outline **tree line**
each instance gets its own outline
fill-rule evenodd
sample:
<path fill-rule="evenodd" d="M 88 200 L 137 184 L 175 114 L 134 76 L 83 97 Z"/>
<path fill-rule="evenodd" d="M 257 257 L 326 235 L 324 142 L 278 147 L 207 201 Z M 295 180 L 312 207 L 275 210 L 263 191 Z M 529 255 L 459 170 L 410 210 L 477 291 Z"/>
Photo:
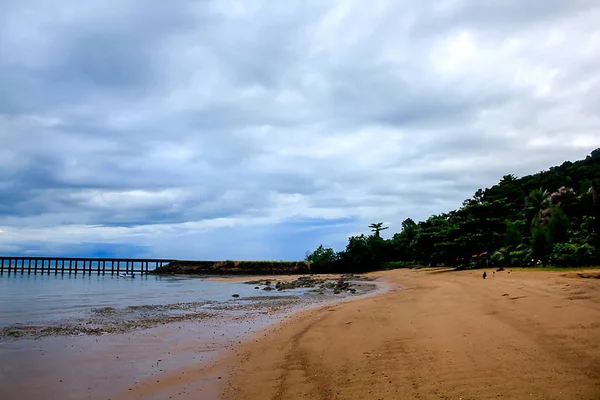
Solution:
<path fill-rule="evenodd" d="M 463 268 L 551 265 L 570 267 L 589 265 L 600 262 L 600 149 L 596 149 L 582 161 L 564 163 L 533 175 L 517 178 L 513 175 L 506 175 L 495 185 L 490 188 L 477 190 L 472 198 L 465 200 L 459 209 L 433 216 L 418 223 L 407 217 L 401 224 L 401 230 L 388 239 L 381 238 L 380 232 L 388 228 L 381 222 L 370 224 L 371 234 L 350 237 L 344 250 L 339 251 L 321 246 L 306 255 L 306 260 L 312 263 L 312 270 L 320 272 L 362 272 L 375 269 L 420 266 L 441 266 Z"/>

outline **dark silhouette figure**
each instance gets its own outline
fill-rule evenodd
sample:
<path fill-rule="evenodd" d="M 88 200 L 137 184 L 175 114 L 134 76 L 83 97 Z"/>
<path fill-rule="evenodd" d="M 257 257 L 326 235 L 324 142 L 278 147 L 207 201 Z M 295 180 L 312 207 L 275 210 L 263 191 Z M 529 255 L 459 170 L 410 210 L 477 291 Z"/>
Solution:
<path fill-rule="evenodd" d="M 486 279 L 487 277 L 487 275 L 485 271 L 483 273 L 483 279 Z"/>

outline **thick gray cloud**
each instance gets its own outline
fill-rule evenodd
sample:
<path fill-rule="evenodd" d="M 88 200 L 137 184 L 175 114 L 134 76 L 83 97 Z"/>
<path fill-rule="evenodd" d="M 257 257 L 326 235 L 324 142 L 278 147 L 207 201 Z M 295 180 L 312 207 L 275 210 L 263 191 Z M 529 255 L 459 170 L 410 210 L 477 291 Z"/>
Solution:
<path fill-rule="evenodd" d="M 210 1 L 150 1 L 0 0 L 0 252 L 76 252 L 123 253 L 129 244 L 132 254 L 197 258 L 301 258 L 306 250 L 322 243 L 341 247 L 347 235 L 363 231 L 369 222 L 383 219 L 397 229 L 405 217 L 420 219 L 455 208 L 478 188 L 492 185 L 506 174 L 525 175 L 568 160 L 580 159 L 600 145 L 600 72 L 600 6 L 597 1 L 499 1 L 451 0 L 438 2 L 342 1 L 327 5 L 322 2 Z"/>

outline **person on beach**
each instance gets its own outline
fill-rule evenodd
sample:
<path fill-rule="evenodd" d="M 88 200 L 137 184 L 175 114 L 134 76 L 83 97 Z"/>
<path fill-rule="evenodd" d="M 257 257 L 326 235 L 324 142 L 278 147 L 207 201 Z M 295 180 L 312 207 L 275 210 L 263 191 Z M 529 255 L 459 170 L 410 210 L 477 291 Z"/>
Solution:
<path fill-rule="evenodd" d="M 486 279 L 487 277 L 487 275 L 485 271 L 483 273 L 483 279 Z"/>

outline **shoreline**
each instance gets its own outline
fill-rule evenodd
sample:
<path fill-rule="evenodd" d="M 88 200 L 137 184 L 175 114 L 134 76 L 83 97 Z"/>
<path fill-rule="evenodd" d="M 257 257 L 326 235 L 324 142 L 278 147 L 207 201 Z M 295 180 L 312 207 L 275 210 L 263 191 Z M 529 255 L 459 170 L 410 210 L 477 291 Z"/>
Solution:
<path fill-rule="evenodd" d="M 319 399 L 410 398 L 437 399 L 441 398 L 486 399 L 501 396 L 512 399 L 539 398 L 594 399 L 600 397 L 600 347 L 597 342 L 600 332 L 600 281 L 596 269 L 571 273 L 519 270 L 500 272 L 489 271 L 488 279 L 482 280 L 480 270 L 454 271 L 439 269 L 383 271 L 365 274 L 375 279 L 378 289 L 359 296 L 349 296 L 287 308 L 275 315 L 267 315 L 264 325 L 248 323 L 247 330 L 219 342 L 216 337 L 202 339 L 179 331 L 196 328 L 203 323 L 168 324 L 160 328 L 166 337 L 172 337 L 171 350 L 183 345 L 184 351 L 154 365 L 149 374 L 110 393 L 112 400 L 141 399 L 276 399 L 315 398 Z M 81 398 L 100 399 L 107 397 L 83 391 Z M 151 358 L 165 350 L 163 342 L 159 347 L 150 349 Z M 148 349 L 139 347 L 130 351 L 133 357 Z M 208 350 L 202 349 L 211 339 L 215 347 Z M 286 277 L 253 277 L 251 279 L 281 279 Z M 186 354 L 205 357 L 186 359 Z M 238 281 L 249 278 L 237 276 Z"/>
<path fill-rule="evenodd" d="M 199 299 L 188 302 L 140 304 L 117 307 L 111 306 L 101 306 L 91 307 L 85 312 L 80 311 L 66 318 L 39 320 L 35 322 L 21 322 L 0 326 L 0 342 L 14 340 L 57 336 L 100 335 L 125 333 L 171 323 L 199 322 L 218 318 L 220 312 L 233 312 L 238 309 L 264 308 L 266 306 L 298 302 L 315 302 L 320 303 L 337 296 L 360 295 L 371 291 L 368 281 L 372 279 L 362 276 L 350 274 L 345 275 L 331 274 L 332 275 L 240 276 L 174 276 L 178 278 L 223 283 L 234 283 L 238 285 L 236 290 L 232 287 L 227 287 L 230 297 L 225 300 L 215 300 Z"/>
<path fill-rule="evenodd" d="M 325 301 L 306 304 L 295 308 L 291 308 L 280 314 L 256 331 L 251 332 L 232 346 L 224 349 L 218 356 L 201 364 L 178 369 L 168 374 L 164 374 L 159 381 L 148 381 L 111 399 L 115 400 L 177 398 L 181 400 L 202 398 L 204 400 L 220 399 L 229 379 L 230 371 L 239 360 L 241 356 L 241 350 L 247 346 L 276 334 L 281 327 L 294 322 L 296 320 L 312 313 L 327 310 L 340 305 L 380 296 L 384 296 L 388 293 L 403 290 L 400 286 L 389 282 L 377 272 L 364 274 L 372 279 L 371 283 L 375 285 L 374 289 L 359 295 L 331 298 Z M 282 276 L 268 276 L 262 277 L 252 276 L 253 279 L 275 279 Z M 244 281 L 249 277 L 236 276 L 237 281 Z M 338 277 L 339 274 L 327 275 L 327 277 Z M 218 279 L 222 280 L 227 278 L 219 277 Z M 186 388 L 180 392 L 179 388 Z"/>
<path fill-rule="evenodd" d="M 352 294 L 305 297 L 295 295 L 247 297 L 208 305 L 215 315 L 204 318 L 186 319 L 145 327 L 141 323 L 133 330 L 97 335 L 86 334 L 36 338 L 18 338 L 0 343 L 0 356 L 4 368 L 0 368 L 0 398 L 61 399 L 76 393 L 78 398 L 103 399 L 133 398 L 140 393 L 144 393 L 144 398 L 164 399 L 165 390 L 153 390 L 149 393 L 147 388 L 171 381 L 180 384 L 186 374 L 192 375 L 189 371 L 207 367 L 209 363 L 219 359 L 233 347 L 262 333 L 265 328 L 275 326 L 299 312 L 335 302 L 372 295 L 381 289 L 375 289 L 359 295 Z M 167 398 L 174 395 L 181 398 L 194 388 L 202 392 L 204 398 L 213 398 L 221 381 L 216 375 L 213 379 L 204 379 L 199 386 L 197 382 L 189 383 L 185 389 L 180 390 L 180 385 L 169 386 Z M 19 379 L 26 372 L 35 372 L 28 380 Z"/>

